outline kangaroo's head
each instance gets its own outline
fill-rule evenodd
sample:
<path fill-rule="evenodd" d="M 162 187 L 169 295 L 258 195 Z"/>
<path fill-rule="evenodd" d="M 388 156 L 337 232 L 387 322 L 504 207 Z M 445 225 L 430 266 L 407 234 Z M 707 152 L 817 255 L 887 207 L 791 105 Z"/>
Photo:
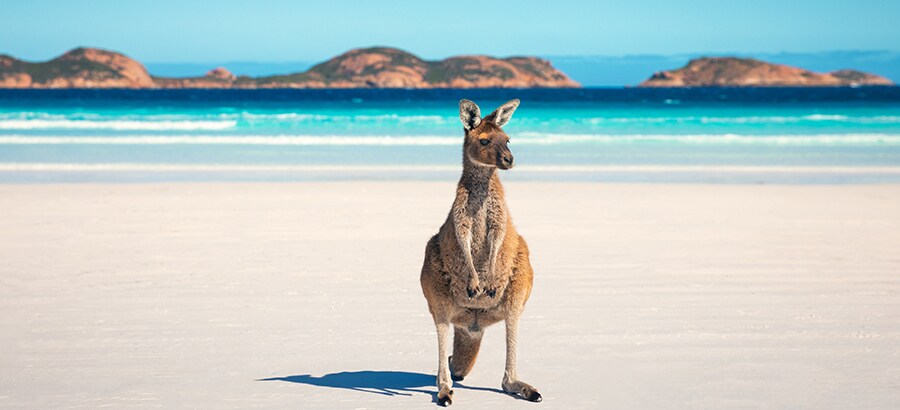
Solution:
<path fill-rule="evenodd" d="M 520 102 L 518 99 L 509 100 L 483 119 L 480 113 L 480 108 L 472 101 L 464 99 L 459 102 L 460 116 L 465 132 L 465 139 L 463 148 L 464 154 L 470 161 L 476 165 L 492 167 L 497 167 L 504 170 L 512 168 L 514 159 L 508 146 L 509 138 L 502 128 L 510 119 Z"/>

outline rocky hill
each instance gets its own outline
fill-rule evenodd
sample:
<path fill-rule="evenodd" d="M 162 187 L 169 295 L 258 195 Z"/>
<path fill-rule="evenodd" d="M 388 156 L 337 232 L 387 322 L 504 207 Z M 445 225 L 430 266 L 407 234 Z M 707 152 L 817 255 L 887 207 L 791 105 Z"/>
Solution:
<path fill-rule="evenodd" d="M 894 85 L 886 78 L 876 75 L 853 70 L 841 70 L 828 73 L 818 73 L 803 69 L 779 64 L 774 64 L 748 58 L 724 57 L 700 58 L 692 60 L 684 67 L 674 70 L 657 72 L 647 80 L 641 83 L 639 87 L 673 87 L 736 86 L 839 86 L 862 85 Z"/>
<path fill-rule="evenodd" d="M 548 61 L 530 57 L 517 57 L 500 59 L 484 56 L 468 56 L 454 57 L 439 61 L 427 61 L 407 52 L 397 49 L 380 47 L 352 50 L 311 68 L 306 72 L 289 75 L 237 80 L 237 86 L 318 88 L 360 88 L 364 87 L 387 88 L 472 88 L 499 87 L 503 88 L 518 87 L 579 87 L 578 83 L 574 82 L 561 72 L 553 68 Z"/>
<path fill-rule="evenodd" d="M 202 77 L 176 78 L 154 77 L 155 87 L 158 88 L 232 88 L 234 83 L 238 78 L 225 68 L 220 67 L 209 71 Z"/>
<path fill-rule="evenodd" d="M 121 54 L 99 49 L 85 48 L 77 48 L 47 62 L 33 63 L 22 61 L 6 55 L 0 55 L 0 87 L 11 88 L 136 88 L 155 87 L 155 83 L 142 64 Z"/>
<path fill-rule="evenodd" d="M 120 53 L 92 48 L 77 48 L 47 62 L 33 63 L 22 61 L 6 55 L 0 55 L 0 88 L 394 88 L 577 87 L 581 86 L 553 67 L 548 61 L 532 57 L 514 57 L 501 59 L 484 56 L 461 56 L 438 61 L 428 61 L 398 49 L 378 47 L 352 50 L 300 73 L 256 78 L 235 76 L 224 68 L 216 68 L 203 77 L 185 78 L 151 77 L 142 64 Z"/>

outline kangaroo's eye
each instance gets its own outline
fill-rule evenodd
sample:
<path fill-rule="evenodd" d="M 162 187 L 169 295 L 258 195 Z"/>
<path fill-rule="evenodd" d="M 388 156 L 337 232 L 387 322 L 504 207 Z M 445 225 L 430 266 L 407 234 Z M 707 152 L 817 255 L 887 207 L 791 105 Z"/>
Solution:
<path fill-rule="evenodd" d="M 481 138 L 480 143 L 482 146 L 486 146 L 488 145 L 490 141 L 487 139 L 482 139 Z"/>

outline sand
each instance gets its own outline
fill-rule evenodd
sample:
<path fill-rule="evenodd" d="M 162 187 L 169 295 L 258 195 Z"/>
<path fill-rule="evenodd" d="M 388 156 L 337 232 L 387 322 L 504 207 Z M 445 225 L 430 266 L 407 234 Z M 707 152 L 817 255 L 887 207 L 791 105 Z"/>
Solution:
<path fill-rule="evenodd" d="M 425 242 L 440 226 L 452 201 L 454 181 L 440 182 L 388 182 L 0 185 L 0 407 L 45 408 L 432 408 L 437 361 L 435 332 L 417 281 Z M 672 409 L 695 408 L 888 409 L 900 407 L 900 185 L 631 185 L 522 182 L 507 184 L 508 200 L 518 228 L 530 244 L 536 275 L 534 292 L 521 322 L 520 374 L 542 391 L 544 403 L 533 404 L 498 393 L 503 370 L 503 325 L 490 328 L 474 372 L 456 389 L 454 408 L 547 408 Z"/>

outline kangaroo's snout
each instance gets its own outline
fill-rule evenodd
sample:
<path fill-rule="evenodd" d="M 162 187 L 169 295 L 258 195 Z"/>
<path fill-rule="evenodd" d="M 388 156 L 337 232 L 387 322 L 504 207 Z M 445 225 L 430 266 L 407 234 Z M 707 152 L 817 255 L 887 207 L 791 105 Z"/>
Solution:
<path fill-rule="evenodd" d="M 498 159 L 497 163 L 498 167 L 505 170 L 513 167 L 514 159 L 513 155 L 508 150 L 504 152 L 498 152 Z"/>

